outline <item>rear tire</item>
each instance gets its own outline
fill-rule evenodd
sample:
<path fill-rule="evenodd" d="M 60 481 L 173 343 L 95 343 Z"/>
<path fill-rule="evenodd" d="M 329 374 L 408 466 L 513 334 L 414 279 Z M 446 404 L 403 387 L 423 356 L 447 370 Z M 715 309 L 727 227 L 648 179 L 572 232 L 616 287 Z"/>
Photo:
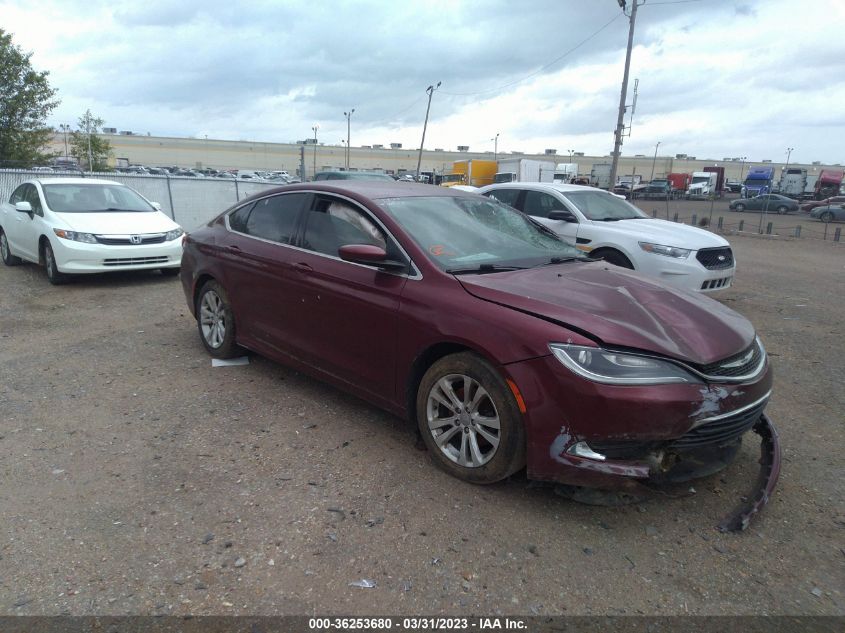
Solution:
<path fill-rule="evenodd" d="M 6 266 L 15 266 L 20 264 L 22 260 L 19 257 L 12 255 L 5 232 L 0 228 L 0 254 L 2 254 L 2 260 Z"/>
<path fill-rule="evenodd" d="M 68 280 L 68 276 L 60 271 L 57 266 L 53 250 L 48 240 L 44 245 L 43 250 L 43 254 L 46 273 L 49 282 L 53 285 L 60 285 L 65 284 Z"/>
<path fill-rule="evenodd" d="M 433 459 L 439 468 L 461 480 L 478 484 L 492 484 L 505 478 L 524 467 L 526 446 L 525 432 L 520 411 L 512 392 L 496 369 L 483 359 L 471 352 L 463 352 L 441 358 L 428 369 L 417 388 L 416 412 L 420 433 Z"/>
<path fill-rule="evenodd" d="M 197 325 L 201 340 L 206 349 L 211 356 L 222 359 L 237 357 L 243 355 L 244 351 L 236 342 L 236 333 L 234 316 L 227 294 L 221 285 L 216 280 L 210 280 L 203 285 L 197 297 L 196 310 Z"/>
<path fill-rule="evenodd" d="M 625 255 L 618 251 L 610 249 L 605 250 L 601 250 L 591 255 L 592 257 L 601 258 L 606 262 L 619 267 L 633 270 L 634 266 L 631 262 Z"/>

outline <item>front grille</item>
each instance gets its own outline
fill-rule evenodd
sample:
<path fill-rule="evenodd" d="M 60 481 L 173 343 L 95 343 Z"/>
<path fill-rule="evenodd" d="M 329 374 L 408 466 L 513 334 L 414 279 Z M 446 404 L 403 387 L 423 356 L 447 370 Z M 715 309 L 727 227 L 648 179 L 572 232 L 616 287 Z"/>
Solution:
<path fill-rule="evenodd" d="M 106 266 L 124 266 L 144 264 L 168 263 L 168 259 L 167 256 L 156 256 L 154 257 L 117 258 L 108 258 L 103 260 L 103 264 Z"/>
<path fill-rule="evenodd" d="M 742 376 L 753 373 L 760 363 L 762 359 L 763 352 L 759 343 L 755 340 L 750 346 L 741 352 L 730 357 L 716 362 L 704 365 L 690 365 L 697 371 L 707 376 L 722 377 L 731 377 Z"/>
<path fill-rule="evenodd" d="M 767 403 L 766 399 L 754 408 L 744 411 L 736 415 L 730 416 L 707 423 L 698 426 L 670 444 L 669 449 L 675 449 L 680 450 L 696 448 L 709 445 L 724 446 L 734 442 L 755 425 Z"/>
<path fill-rule="evenodd" d="M 732 252 L 730 247 L 723 247 L 719 248 L 700 249 L 696 255 L 697 260 L 706 268 L 710 270 L 724 269 L 732 267 L 734 262 Z"/>
<path fill-rule="evenodd" d="M 139 244 L 134 243 L 131 241 L 129 236 L 116 236 L 94 235 L 98 243 L 106 245 L 114 245 L 129 246 L 164 243 L 165 239 L 165 234 L 147 234 L 145 235 L 140 235 L 141 240 Z"/>

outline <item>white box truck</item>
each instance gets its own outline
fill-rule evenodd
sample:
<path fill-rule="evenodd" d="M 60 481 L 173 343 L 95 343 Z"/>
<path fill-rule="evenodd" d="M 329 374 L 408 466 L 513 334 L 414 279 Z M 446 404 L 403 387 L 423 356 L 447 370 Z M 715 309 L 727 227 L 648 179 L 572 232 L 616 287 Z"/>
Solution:
<path fill-rule="evenodd" d="M 555 170 L 555 163 L 548 161 L 544 161 L 521 158 L 499 159 L 498 164 L 497 172 L 494 177 L 494 183 L 519 182 L 553 182 L 553 178 Z"/>

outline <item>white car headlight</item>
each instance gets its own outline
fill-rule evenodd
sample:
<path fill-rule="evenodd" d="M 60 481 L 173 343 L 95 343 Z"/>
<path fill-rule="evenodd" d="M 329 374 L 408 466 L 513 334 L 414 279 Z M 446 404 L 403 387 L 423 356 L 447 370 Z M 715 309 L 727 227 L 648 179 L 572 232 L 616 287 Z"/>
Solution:
<path fill-rule="evenodd" d="M 165 235 L 165 241 L 171 241 L 176 239 L 183 235 L 184 233 L 183 229 L 179 228 L 167 232 Z"/>
<path fill-rule="evenodd" d="M 649 357 L 615 352 L 596 347 L 589 347 L 558 343 L 552 343 L 548 347 L 559 361 L 575 373 L 591 381 L 608 384 L 625 385 L 648 385 L 674 383 L 696 383 L 702 381 L 679 366 L 671 362 Z"/>
<path fill-rule="evenodd" d="M 641 249 L 647 252 L 674 258 L 684 259 L 688 257 L 691 251 L 690 249 L 686 249 L 651 243 L 643 242 L 638 242 Z"/>
<path fill-rule="evenodd" d="M 98 243 L 93 234 L 71 231 L 62 229 L 54 228 L 54 232 L 59 238 L 85 243 L 94 244 Z"/>

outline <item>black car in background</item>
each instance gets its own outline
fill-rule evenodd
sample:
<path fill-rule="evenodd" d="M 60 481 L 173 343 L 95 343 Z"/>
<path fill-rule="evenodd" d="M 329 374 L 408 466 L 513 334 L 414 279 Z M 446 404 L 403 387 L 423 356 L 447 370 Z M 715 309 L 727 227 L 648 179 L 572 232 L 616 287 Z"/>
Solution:
<path fill-rule="evenodd" d="M 797 212 L 799 208 L 798 202 L 790 198 L 776 194 L 763 194 L 750 198 L 742 198 L 732 201 L 729 206 L 729 210 L 738 212 L 749 211 L 763 211 L 784 214 L 792 212 Z"/>

